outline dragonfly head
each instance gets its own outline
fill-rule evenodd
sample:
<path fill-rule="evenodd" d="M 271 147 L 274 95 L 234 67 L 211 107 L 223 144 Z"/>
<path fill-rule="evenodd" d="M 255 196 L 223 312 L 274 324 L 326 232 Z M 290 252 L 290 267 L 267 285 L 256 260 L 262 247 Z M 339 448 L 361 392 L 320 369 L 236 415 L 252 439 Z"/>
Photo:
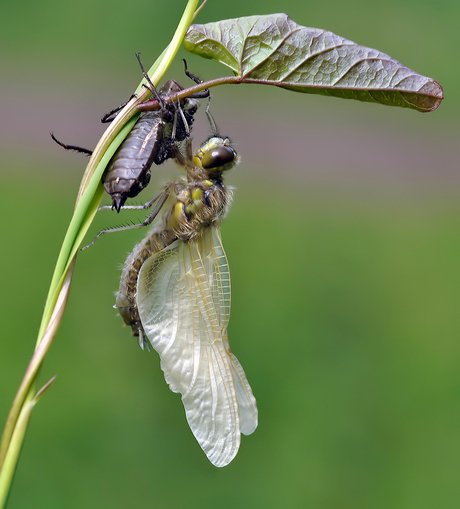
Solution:
<path fill-rule="evenodd" d="M 231 145 L 231 141 L 227 138 L 223 138 L 214 136 L 209 139 L 200 146 L 195 153 L 194 158 L 194 162 L 196 166 L 200 167 L 208 173 L 213 174 L 219 174 L 230 169 L 239 162 L 239 156 Z"/>

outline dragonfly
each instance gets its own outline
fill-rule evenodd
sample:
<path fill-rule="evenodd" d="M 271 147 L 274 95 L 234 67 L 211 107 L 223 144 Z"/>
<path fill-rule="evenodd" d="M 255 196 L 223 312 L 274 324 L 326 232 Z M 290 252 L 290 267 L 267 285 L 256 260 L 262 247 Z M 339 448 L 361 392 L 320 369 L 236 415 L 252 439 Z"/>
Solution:
<path fill-rule="evenodd" d="M 115 306 L 127 325 L 131 326 L 133 335 L 138 336 L 141 349 L 150 345 L 158 352 L 166 381 L 172 391 L 181 394 L 188 424 L 199 444 L 213 465 L 220 467 L 228 465 L 237 454 L 242 434 L 248 435 L 254 432 L 258 423 L 257 404 L 241 364 L 230 349 L 227 331 L 230 314 L 231 293 L 229 268 L 219 229 L 231 203 L 232 193 L 223 183 L 223 173 L 238 163 L 239 158 L 229 139 L 221 137 L 217 132 L 205 142 L 192 155 L 191 138 L 186 139 L 184 153 L 174 145 L 174 158 L 186 172 L 186 182 L 170 182 L 159 195 L 168 195 L 172 203 L 142 242 L 136 246 L 125 262 Z"/>

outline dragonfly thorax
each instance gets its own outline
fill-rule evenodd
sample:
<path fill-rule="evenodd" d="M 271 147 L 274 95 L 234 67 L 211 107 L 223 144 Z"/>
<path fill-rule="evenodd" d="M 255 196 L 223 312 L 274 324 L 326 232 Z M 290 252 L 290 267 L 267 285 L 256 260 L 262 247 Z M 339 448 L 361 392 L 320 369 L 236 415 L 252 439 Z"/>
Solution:
<path fill-rule="evenodd" d="M 223 183 L 210 180 L 205 180 L 200 182 L 196 182 L 187 188 L 186 192 L 187 200 L 178 200 L 168 212 L 165 221 L 171 228 L 177 238 L 185 242 L 196 239 L 202 235 L 203 231 L 210 227 L 218 227 L 225 216 L 231 203 L 232 193 Z"/>

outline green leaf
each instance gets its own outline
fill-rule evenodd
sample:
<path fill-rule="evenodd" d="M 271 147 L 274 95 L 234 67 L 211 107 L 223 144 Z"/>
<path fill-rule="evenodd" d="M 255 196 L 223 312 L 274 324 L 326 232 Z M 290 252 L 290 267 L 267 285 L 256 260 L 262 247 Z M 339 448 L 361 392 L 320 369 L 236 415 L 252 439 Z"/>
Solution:
<path fill-rule="evenodd" d="M 184 45 L 187 50 L 203 57 L 216 60 L 227 66 L 240 78 L 239 82 L 269 84 L 299 92 L 319 94 L 410 108 L 425 112 L 434 111 L 443 99 L 443 90 L 439 83 L 416 73 L 389 56 L 376 50 L 359 45 L 325 30 L 300 26 L 285 14 L 276 14 L 232 19 L 203 25 L 192 25 L 187 32 Z"/>

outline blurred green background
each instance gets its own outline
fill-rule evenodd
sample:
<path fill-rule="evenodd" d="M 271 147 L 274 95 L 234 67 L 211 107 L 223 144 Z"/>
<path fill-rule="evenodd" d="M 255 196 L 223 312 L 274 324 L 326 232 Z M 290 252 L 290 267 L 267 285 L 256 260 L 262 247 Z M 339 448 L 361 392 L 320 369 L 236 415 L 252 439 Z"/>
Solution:
<path fill-rule="evenodd" d="M 79 256 L 65 319 L 39 378 L 44 383 L 55 374 L 59 378 L 34 411 L 9 502 L 9 508 L 241 507 L 288 508 L 457 508 L 460 498 L 460 351 L 459 347 L 460 225 L 458 24 L 460 4 L 454 0 L 371 3 L 363 0 L 277 3 L 270 0 L 220 2 L 210 0 L 197 22 L 284 11 L 301 25 L 325 28 L 361 44 L 379 49 L 444 86 L 446 101 L 431 115 L 351 101 L 290 93 L 267 87 L 221 87 L 213 90 L 212 110 L 222 131 L 235 141 L 243 161 L 226 179 L 236 189 L 235 202 L 222 230 L 232 273 L 233 307 L 229 332 L 232 349 L 243 364 L 259 404 L 259 427 L 252 436 L 243 438 L 239 455 L 226 469 L 216 469 L 206 459 L 187 426 L 179 396 L 168 391 L 155 353 L 142 353 L 112 307 L 123 260 L 146 232 L 128 232 L 105 237 Z M 2 425 L 31 353 L 53 268 L 68 223 L 86 160 L 82 155 L 65 153 L 50 140 L 50 130 L 63 141 L 93 148 L 104 129 L 99 117 L 128 98 L 141 79 L 134 52 L 150 66 L 169 40 L 186 2 L 83 0 L 69 4 L 52 0 L 0 2 L 2 64 L 0 74 L 0 130 L 2 202 L 0 389 L 0 416 Z M 183 52 L 191 70 L 206 80 L 223 74 L 226 69 Z M 143 198 L 177 175 L 172 163 L 160 168 Z M 124 218 L 105 212 L 98 214 L 88 240 L 104 227 L 119 224 Z M 193 136 L 198 142 L 209 132 L 201 109 Z M 184 81 L 180 59 L 167 76 Z"/>

